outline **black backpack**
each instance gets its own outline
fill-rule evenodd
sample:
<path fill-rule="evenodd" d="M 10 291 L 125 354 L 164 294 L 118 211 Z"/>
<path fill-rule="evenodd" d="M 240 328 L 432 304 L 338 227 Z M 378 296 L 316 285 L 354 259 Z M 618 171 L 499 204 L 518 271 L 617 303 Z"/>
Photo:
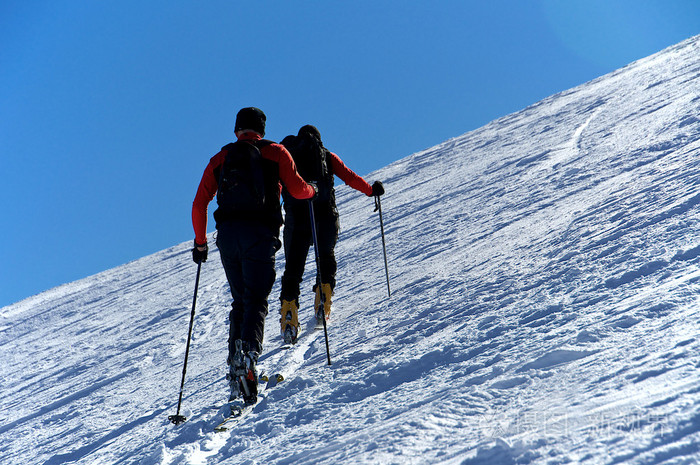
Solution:
<path fill-rule="evenodd" d="M 266 203 L 266 191 L 265 176 L 263 170 L 263 159 L 258 147 L 251 142 L 240 140 L 224 147 L 227 153 L 218 175 L 217 202 L 222 213 L 229 215 L 244 213 L 258 213 L 264 210 Z"/>
<path fill-rule="evenodd" d="M 292 156 L 299 174 L 306 182 L 315 182 L 318 188 L 318 194 L 313 205 L 322 205 L 335 206 L 334 179 L 329 151 L 322 145 L 321 141 L 309 134 L 304 133 L 300 136 L 289 136 L 283 140 L 282 144 L 286 147 Z M 284 199 L 286 205 L 300 202 L 284 191 Z"/>

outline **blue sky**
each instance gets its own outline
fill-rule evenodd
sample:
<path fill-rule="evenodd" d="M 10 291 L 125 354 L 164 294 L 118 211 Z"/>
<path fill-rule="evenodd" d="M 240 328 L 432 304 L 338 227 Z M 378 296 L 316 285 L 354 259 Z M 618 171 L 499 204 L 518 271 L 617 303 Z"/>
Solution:
<path fill-rule="evenodd" d="M 4 251 L 0 276 L 0 307 L 48 289 L 105 270 L 193 238 L 189 210 L 206 161 L 232 138 L 236 111 L 243 106 L 259 106 L 268 116 L 267 137 L 278 141 L 308 122 L 320 128 L 325 144 L 362 175 L 552 95 L 592 79 L 700 33 L 700 3 L 696 0 L 624 0 L 356 1 L 349 2 L 272 0 L 255 2 L 162 0 L 105 2 L 37 1 L 0 3 L 0 192 L 3 206 L 1 237 Z"/>

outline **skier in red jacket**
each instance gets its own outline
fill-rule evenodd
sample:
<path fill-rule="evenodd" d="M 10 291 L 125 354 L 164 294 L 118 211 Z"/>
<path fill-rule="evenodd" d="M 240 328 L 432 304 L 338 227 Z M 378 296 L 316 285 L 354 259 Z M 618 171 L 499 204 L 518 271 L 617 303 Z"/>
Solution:
<path fill-rule="evenodd" d="M 242 395 L 247 404 L 257 400 L 257 376 L 255 365 L 262 348 L 265 318 L 268 312 L 268 297 L 275 279 L 275 253 L 281 246 L 279 235 L 282 219 L 280 202 L 281 182 L 291 197 L 298 199 L 311 199 L 315 194 L 315 188 L 304 181 L 298 173 L 291 155 L 283 146 L 264 139 L 266 118 L 261 110 L 251 107 L 240 110 L 236 118 L 235 132 L 238 142 L 227 145 L 209 161 L 199 185 L 192 209 L 192 221 L 195 234 L 193 259 L 197 264 L 206 261 L 208 252 L 206 232 L 208 203 L 217 195 L 218 208 L 214 213 L 218 233 L 216 241 L 233 298 L 232 308 L 229 315 L 230 326 L 229 331 L 228 376 L 232 400 Z M 243 172 L 243 176 L 235 184 L 229 180 Z M 234 194 L 227 197 L 227 191 Z"/>
<path fill-rule="evenodd" d="M 319 192 L 313 201 L 316 232 L 318 244 L 319 264 L 322 282 L 314 286 L 315 296 L 314 312 L 318 322 L 329 318 L 331 309 L 331 297 L 336 284 L 335 278 L 337 267 L 334 251 L 339 231 L 339 215 L 336 207 L 333 176 L 337 176 L 349 186 L 369 196 L 377 196 L 385 194 L 382 182 L 376 181 L 371 185 L 345 165 L 338 156 L 324 147 L 318 129 L 311 125 L 305 125 L 299 131 L 297 136 L 287 136 L 281 143 L 290 150 L 300 174 L 307 182 L 313 182 Z M 281 335 L 287 343 L 295 343 L 299 327 L 298 316 L 300 288 L 307 256 L 312 240 L 311 222 L 308 202 L 299 202 L 291 190 L 283 190 L 285 217 L 284 233 L 285 269 L 281 284 Z"/>

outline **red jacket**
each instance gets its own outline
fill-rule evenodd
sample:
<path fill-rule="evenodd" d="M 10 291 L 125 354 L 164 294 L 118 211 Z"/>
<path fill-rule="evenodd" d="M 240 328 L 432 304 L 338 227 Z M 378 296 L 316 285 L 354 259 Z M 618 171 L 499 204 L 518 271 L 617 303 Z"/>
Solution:
<path fill-rule="evenodd" d="M 330 152 L 332 169 L 334 175 L 338 176 L 345 184 L 369 196 L 372 196 L 372 188 L 370 184 L 346 166 L 338 156 L 334 153 Z"/>
<path fill-rule="evenodd" d="M 218 180 L 214 174 L 223 163 L 227 152 L 222 150 L 210 159 L 200 182 L 192 207 L 192 221 L 195 234 L 195 243 L 200 244 L 206 244 L 207 215 L 208 205 L 215 196 L 218 189 Z M 300 199 L 308 199 L 314 196 L 314 190 L 297 173 L 295 164 L 290 154 L 282 145 L 273 143 L 262 147 L 260 151 L 263 158 L 276 162 L 279 168 L 279 177 L 281 181 L 293 197 Z M 238 140 L 261 140 L 260 136 L 251 132 L 244 132 Z M 282 187 L 280 184 L 277 194 L 279 199 Z"/>

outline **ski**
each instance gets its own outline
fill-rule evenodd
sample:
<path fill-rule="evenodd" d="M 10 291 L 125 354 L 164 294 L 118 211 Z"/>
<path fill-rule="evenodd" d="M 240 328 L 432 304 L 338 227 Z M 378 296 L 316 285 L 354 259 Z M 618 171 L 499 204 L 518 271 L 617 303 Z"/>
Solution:
<path fill-rule="evenodd" d="M 269 393 L 268 391 L 276 386 L 285 380 L 285 376 L 282 372 L 289 374 L 299 367 L 293 364 L 281 372 L 277 372 L 271 376 L 264 371 L 258 376 L 258 397 L 256 402 L 251 404 L 246 404 L 240 400 L 235 400 L 221 406 L 220 409 L 229 406 L 229 410 L 225 417 L 217 424 L 213 427 L 215 432 L 225 432 L 230 430 L 254 411 L 257 404 L 264 400 Z M 308 349 L 315 339 L 316 330 L 323 329 L 323 322 L 321 319 L 319 326 L 315 326 L 316 321 L 310 322 L 303 334 L 299 334 L 299 336 L 292 344 L 284 341 L 278 350 L 287 350 L 300 347 Z"/>
<path fill-rule="evenodd" d="M 228 431 L 254 411 L 255 406 L 267 395 L 267 391 L 281 382 L 285 379 L 281 373 L 277 373 L 270 377 L 264 373 L 259 376 L 259 389 L 263 383 L 266 383 L 264 389 L 258 392 L 257 402 L 248 404 L 239 400 L 235 400 L 228 403 L 229 412 L 214 428 L 214 432 L 224 432 Z"/>
<path fill-rule="evenodd" d="M 284 380 L 284 376 L 280 373 L 276 373 L 271 377 L 263 372 L 259 377 L 259 381 L 262 382 L 267 383 L 265 387 L 262 392 L 264 392 L 271 388 L 275 386 L 280 382 Z"/>
<path fill-rule="evenodd" d="M 233 402 L 229 404 L 230 412 L 223 420 L 214 427 L 214 432 L 224 432 L 230 430 L 235 424 L 239 422 L 245 417 L 252 412 L 253 408 L 256 404 L 246 404 L 239 402 Z"/>

